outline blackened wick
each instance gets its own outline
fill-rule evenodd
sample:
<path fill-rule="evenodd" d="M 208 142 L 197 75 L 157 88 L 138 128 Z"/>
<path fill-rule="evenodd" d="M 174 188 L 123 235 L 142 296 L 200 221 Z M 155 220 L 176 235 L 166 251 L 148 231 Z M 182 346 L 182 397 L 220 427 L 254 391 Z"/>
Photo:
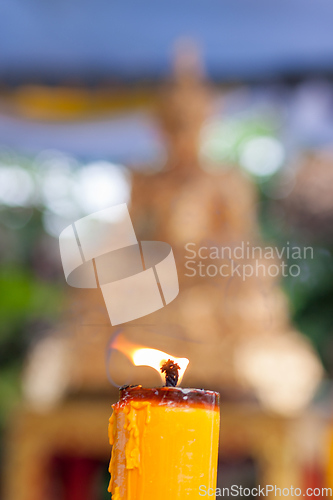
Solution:
<path fill-rule="evenodd" d="M 180 366 L 172 360 L 170 359 L 164 363 L 161 368 L 161 373 L 165 373 L 166 387 L 176 387 L 178 382 Z"/>

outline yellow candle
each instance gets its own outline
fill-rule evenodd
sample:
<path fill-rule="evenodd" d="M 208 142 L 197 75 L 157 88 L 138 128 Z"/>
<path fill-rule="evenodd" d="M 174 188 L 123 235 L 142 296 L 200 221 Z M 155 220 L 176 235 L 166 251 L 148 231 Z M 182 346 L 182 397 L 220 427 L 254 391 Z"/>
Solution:
<path fill-rule="evenodd" d="M 176 387 L 169 387 L 144 389 L 140 386 L 124 388 L 120 392 L 120 400 L 114 405 L 109 427 L 109 440 L 113 447 L 109 470 L 111 474 L 109 490 L 112 494 L 112 500 L 143 500 L 198 499 L 200 486 L 204 485 L 206 490 L 215 491 L 216 485 L 219 430 L 219 393 L 195 389 L 184 389 Z"/>

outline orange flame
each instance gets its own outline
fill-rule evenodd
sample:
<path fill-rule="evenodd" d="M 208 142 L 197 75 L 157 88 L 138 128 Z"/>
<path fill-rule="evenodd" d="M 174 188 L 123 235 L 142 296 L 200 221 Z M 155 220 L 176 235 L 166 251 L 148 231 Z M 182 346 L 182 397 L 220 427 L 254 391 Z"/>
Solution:
<path fill-rule="evenodd" d="M 148 366 L 156 370 L 164 381 L 164 377 L 160 370 L 163 364 L 169 359 L 171 359 L 180 366 L 178 383 L 180 383 L 182 379 L 189 362 L 188 358 L 179 358 L 165 352 L 155 349 L 142 347 L 126 340 L 123 336 L 119 335 L 115 340 L 112 347 L 118 350 L 127 356 L 132 361 L 135 366 Z"/>

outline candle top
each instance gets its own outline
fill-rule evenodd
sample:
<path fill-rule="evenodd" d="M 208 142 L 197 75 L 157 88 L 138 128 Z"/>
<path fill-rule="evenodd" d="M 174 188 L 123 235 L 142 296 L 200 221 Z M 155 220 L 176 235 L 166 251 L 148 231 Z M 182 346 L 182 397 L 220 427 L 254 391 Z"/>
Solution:
<path fill-rule="evenodd" d="M 218 392 L 210 391 L 202 389 L 173 387 L 147 388 L 143 388 L 140 384 L 136 386 L 125 386 L 120 389 L 120 398 L 119 405 L 126 404 L 130 401 L 147 401 L 154 405 L 198 407 L 209 408 L 219 410 L 220 395 Z"/>

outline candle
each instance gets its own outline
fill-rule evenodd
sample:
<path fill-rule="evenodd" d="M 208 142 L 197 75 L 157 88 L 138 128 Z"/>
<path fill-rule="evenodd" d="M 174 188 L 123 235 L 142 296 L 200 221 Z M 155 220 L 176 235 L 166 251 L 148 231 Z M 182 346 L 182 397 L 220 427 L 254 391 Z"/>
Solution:
<path fill-rule="evenodd" d="M 144 388 L 140 386 L 125 386 L 120 391 L 120 399 L 114 406 L 109 425 L 109 440 L 113 447 L 109 470 L 112 475 L 108 491 L 112 493 L 112 500 L 198 499 L 201 486 L 205 486 L 205 491 L 215 491 L 216 485 L 219 427 L 219 393 L 199 389 L 188 389 L 175 387 L 178 376 L 177 365 L 170 360 L 163 365 L 168 386 L 159 388 Z"/>

